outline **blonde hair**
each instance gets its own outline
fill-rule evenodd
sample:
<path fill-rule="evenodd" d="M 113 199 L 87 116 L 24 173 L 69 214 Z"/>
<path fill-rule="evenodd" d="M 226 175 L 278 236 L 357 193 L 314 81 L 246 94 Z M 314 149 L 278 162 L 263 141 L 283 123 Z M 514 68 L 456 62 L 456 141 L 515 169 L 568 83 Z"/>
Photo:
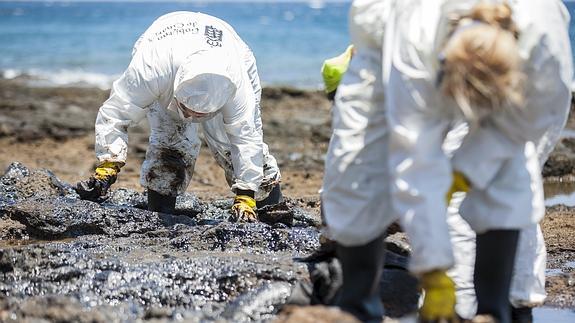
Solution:
<path fill-rule="evenodd" d="M 439 85 L 442 92 L 455 100 L 468 119 L 477 119 L 477 109 L 492 111 L 508 106 L 519 106 L 524 102 L 523 87 L 523 74 L 521 70 L 521 60 L 517 43 L 518 31 L 512 19 L 512 9 L 506 4 L 492 4 L 480 3 L 473 8 L 471 13 L 456 20 L 453 29 L 441 53 L 441 61 L 442 67 Z"/>

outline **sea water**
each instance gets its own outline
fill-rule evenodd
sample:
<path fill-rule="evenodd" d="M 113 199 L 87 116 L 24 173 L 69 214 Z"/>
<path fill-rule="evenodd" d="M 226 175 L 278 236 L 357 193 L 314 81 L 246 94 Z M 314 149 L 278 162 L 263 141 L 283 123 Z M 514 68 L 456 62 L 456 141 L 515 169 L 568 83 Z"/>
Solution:
<path fill-rule="evenodd" d="M 326 2 L 314 0 L 307 2 L 244 2 L 182 1 L 141 2 L 110 1 L 106 2 L 46 1 L 0 2 L 0 69 L 5 77 L 11 78 L 23 73 L 44 78 L 56 84 L 64 84 L 82 81 L 105 87 L 126 68 L 129 62 L 132 46 L 142 32 L 158 17 L 169 12 L 182 10 L 203 12 L 220 18 L 231 24 L 252 49 L 256 57 L 262 83 L 269 85 L 288 85 L 307 88 L 318 88 L 321 82 L 320 69 L 324 59 L 338 54 L 346 48 L 349 42 L 347 20 L 350 1 Z"/>
<path fill-rule="evenodd" d="M 141 33 L 158 17 L 166 13 L 179 10 L 198 11 L 219 17 L 231 24 L 254 51 L 263 83 L 267 85 L 288 85 L 307 88 L 317 88 L 321 86 L 320 68 L 324 59 L 338 54 L 345 49 L 349 41 L 347 22 L 350 1 L 303 0 L 297 1 L 240 1 L 216 2 L 209 0 L 167 1 L 24 1 L 0 1 L 0 75 L 9 78 L 24 74 L 40 77 L 54 84 L 72 84 L 79 81 L 106 87 L 121 73 L 129 63 L 132 46 Z M 575 12 L 575 2 L 564 1 L 573 17 Z M 575 38 L 575 18 L 571 23 L 570 36 L 573 42 Z"/>

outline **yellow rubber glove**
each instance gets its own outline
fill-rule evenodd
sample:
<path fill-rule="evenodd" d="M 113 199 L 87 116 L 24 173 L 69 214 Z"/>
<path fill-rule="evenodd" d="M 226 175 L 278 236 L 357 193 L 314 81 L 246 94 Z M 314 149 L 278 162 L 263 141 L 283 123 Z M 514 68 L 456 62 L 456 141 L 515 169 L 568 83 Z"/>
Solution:
<path fill-rule="evenodd" d="M 336 57 L 331 58 L 324 61 L 321 71 L 325 87 L 325 92 L 328 93 L 332 92 L 336 90 L 343 76 L 347 70 L 350 62 L 353 55 L 353 44 L 347 47 L 344 53 Z"/>
<path fill-rule="evenodd" d="M 95 170 L 95 174 L 93 175 L 95 179 L 100 180 L 108 180 L 112 177 L 116 177 L 124 163 L 120 162 L 102 162 Z"/>
<path fill-rule="evenodd" d="M 450 202 L 454 193 L 457 192 L 468 192 L 470 189 L 470 185 L 468 181 L 464 175 L 460 172 L 456 171 L 454 171 L 452 177 L 452 184 L 449 190 L 446 194 L 446 203 L 449 205 Z"/>
<path fill-rule="evenodd" d="M 234 203 L 231 209 L 232 215 L 232 220 L 236 221 L 249 222 L 254 222 L 258 220 L 258 218 L 255 210 L 256 206 L 256 202 L 254 198 L 246 195 L 237 195 L 234 200 Z"/>
<path fill-rule="evenodd" d="M 421 281 L 422 288 L 425 290 L 425 296 L 423 304 L 419 311 L 420 321 L 424 322 L 429 321 L 439 321 L 443 320 L 449 322 L 457 322 L 457 317 L 455 311 L 455 285 L 451 279 L 449 278 L 444 270 L 436 270 L 423 274 Z"/>
<path fill-rule="evenodd" d="M 110 187 L 116 181 L 120 168 L 125 164 L 122 162 L 103 162 L 96 168 L 94 173 L 88 180 L 77 183 L 75 187 L 76 192 L 78 193 L 81 199 L 96 201 L 100 200 L 106 196 Z"/>

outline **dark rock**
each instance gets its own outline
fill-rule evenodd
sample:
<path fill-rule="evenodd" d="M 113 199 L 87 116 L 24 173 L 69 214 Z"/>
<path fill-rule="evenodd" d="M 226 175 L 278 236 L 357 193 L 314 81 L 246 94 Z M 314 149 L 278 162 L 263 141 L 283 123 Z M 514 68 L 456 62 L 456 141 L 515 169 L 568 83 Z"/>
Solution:
<path fill-rule="evenodd" d="M 112 322 L 145 320 L 162 321 L 264 321 L 273 319 L 285 303 L 295 283 L 310 280 L 309 263 L 298 261 L 319 247 L 319 219 L 298 206 L 306 203 L 289 199 L 277 206 L 263 210 L 268 223 L 233 223 L 228 221 L 231 199 L 203 202 L 188 193 L 178 197 L 174 215 L 146 211 L 146 194 L 124 189 L 112 190 L 105 201 L 99 203 L 80 200 L 73 190 L 47 170 L 30 170 L 15 162 L 0 180 L 0 225 L 10 228 L 0 232 L 12 240 L 0 244 L 0 321 L 73 321 Z M 415 296 L 410 280 L 405 276 L 408 248 L 400 237 L 388 241 L 388 247 L 395 256 L 388 256 L 392 273 L 382 284 L 401 284 L 408 296 L 387 299 L 392 313 L 402 313 Z"/>
<path fill-rule="evenodd" d="M 564 138 L 560 140 L 544 165 L 542 171 L 543 176 L 547 178 L 560 178 L 575 175 L 575 138 Z"/>
<path fill-rule="evenodd" d="M 176 216 L 146 211 L 146 194 L 123 189 L 113 190 L 107 200 L 101 203 L 80 200 L 77 195 L 48 171 L 29 170 L 20 164 L 13 164 L 0 180 L 0 191 L 9 195 L 0 206 L 4 220 L 24 228 L 30 239 L 65 240 L 0 247 L 0 300 L 8 296 L 10 301 L 0 302 L 4 309 L 2 314 L 17 321 L 24 317 L 40 320 L 82 320 L 105 321 L 112 317 L 121 321 L 144 319 L 164 321 L 186 319 L 216 321 L 224 311 L 230 320 L 247 321 L 272 318 L 284 302 L 292 285 L 307 276 L 306 264 L 294 262 L 293 257 L 309 253 L 318 246 L 318 231 L 315 227 L 303 226 L 270 225 L 263 223 L 232 223 L 227 221 L 231 204 L 229 199 L 203 203 L 188 193 L 177 198 Z M 62 310 L 62 316 L 51 315 L 51 309 Z M 285 206 L 283 211 L 304 213 Z"/>

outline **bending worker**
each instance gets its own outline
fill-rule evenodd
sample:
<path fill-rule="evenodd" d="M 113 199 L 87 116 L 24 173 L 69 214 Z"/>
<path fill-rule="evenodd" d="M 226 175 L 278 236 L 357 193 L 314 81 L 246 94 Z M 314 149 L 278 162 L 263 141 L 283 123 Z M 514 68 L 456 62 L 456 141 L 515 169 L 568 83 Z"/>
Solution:
<path fill-rule="evenodd" d="M 279 184 L 280 174 L 276 161 L 263 141 L 262 125 L 259 105 L 261 90 L 254 55 L 229 24 L 221 20 L 205 14 L 189 12 L 174 12 L 158 18 L 136 42 L 129 67 L 114 84 L 109 98 L 100 109 L 96 121 L 96 139 L 95 150 L 99 164 L 89 181 L 78 183 L 77 191 L 83 198 L 96 199 L 106 194 L 126 160 L 128 145 L 128 127 L 136 124 L 147 115 L 151 130 L 149 145 L 141 171 L 141 185 L 148 189 L 148 208 L 153 211 L 173 213 L 177 194 L 183 193 L 191 180 L 201 144 L 199 132 L 203 132 L 206 143 L 217 162 L 225 171 L 227 181 L 236 195 L 231 213 L 237 220 L 256 221 L 256 205 L 279 203 L 281 196 Z"/>
<path fill-rule="evenodd" d="M 356 53 L 336 95 L 333 124 L 334 132 L 328 153 L 322 199 L 330 234 L 338 243 L 338 256 L 342 263 L 344 278 L 339 305 L 365 321 L 379 321 L 383 313 L 377 291 L 382 262 L 383 234 L 390 223 L 400 216 L 413 247 L 411 270 L 420 276 L 426 295 L 420 314 L 421 320 L 454 319 L 454 285 L 444 272 L 454 264 L 446 217 L 445 197 L 451 182 L 453 190 L 469 190 L 461 208 L 461 214 L 478 234 L 474 280 L 478 302 L 477 313 L 490 315 L 499 322 L 509 322 L 509 288 L 519 229 L 534 226 L 542 214 L 533 210 L 533 206 L 542 202 L 540 170 L 534 143 L 541 143 L 556 126 L 562 127 L 570 103 L 571 57 L 567 28 L 568 17 L 561 1 L 530 0 L 514 1 L 508 6 L 501 1 L 429 1 L 417 0 L 401 1 L 365 0 L 353 2 L 350 18 L 350 30 Z M 463 119 L 470 125 L 469 133 L 450 159 L 441 149 L 448 131 Z M 391 174 L 381 161 L 389 161 Z"/>
<path fill-rule="evenodd" d="M 541 229 L 539 223 L 521 230 L 515 261 L 509 300 L 512 319 L 514 323 L 528 323 L 533 321 L 532 308 L 543 304 L 546 297 L 545 286 L 546 248 Z M 459 214 L 459 207 L 465 196 L 465 192 L 454 192 L 448 207 L 448 222 L 454 254 L 455 264 L 447 273 L 455 284 L 456 302 L 455 310 L 458 316 L 463 319 L 472 319 L 475 315 L 477 305 L 473 282 L 473 270 L 475 259 L 475 233 Z M 333 99 L 342 77 L 345 73 L 352 58 L 350 49 L 354 46 L 350 45 L 346 51 L 339 56 L 325 60 L 322 68 L 325 90 L 329 98 Z M 540 167 L 544 164 L 551 151 L 560 137 L 567 115 L 565 114 L 565 119 L 558 118 L 537 145 L 537 157 Z M 463 139 L 468 132 L 468 125 L 462 121 L 449 131 L 443 144 L 443 149 L 446 154 L 451 157 L 454 151 L 460 146 Z M 538 196 L 534 200 L 533 211 L 536 217 L 542 217 L 545 212 L 545 208 Z M 537 178 L 532 178 L 533 184 L 537 185 Z M 535 154 L 529 157 L 536 158 Z"/>

